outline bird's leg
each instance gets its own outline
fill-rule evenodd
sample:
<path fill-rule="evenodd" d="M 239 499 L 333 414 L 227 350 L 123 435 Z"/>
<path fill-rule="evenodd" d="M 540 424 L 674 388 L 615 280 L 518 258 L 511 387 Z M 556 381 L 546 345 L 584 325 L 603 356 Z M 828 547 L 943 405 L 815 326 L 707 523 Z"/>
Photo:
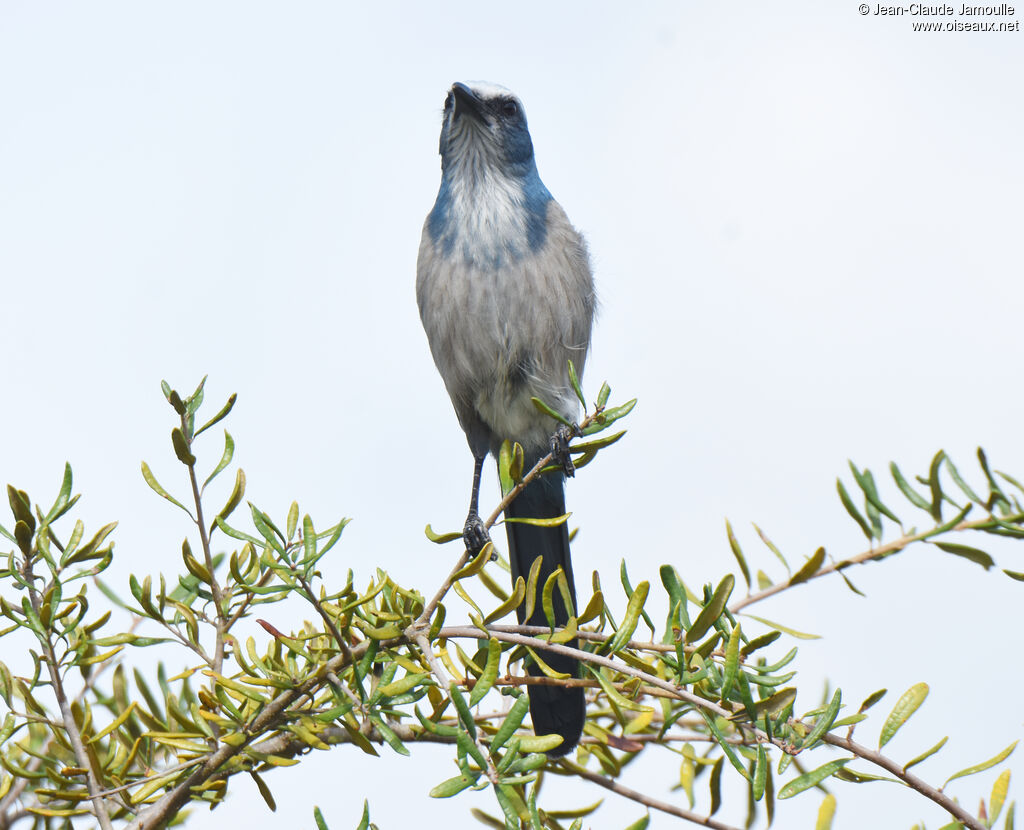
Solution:
<path fill-rule="evenodd" d="M 488 532 L 478 513 L 478 504 L 480 483 L 482 468 L 485 456 L 475 458 L 472 490 L 469 510 L 463 532 L 463 538 L 467 549 L 473 557 L 480 552 L 490 539 Z"/>
<path fill-rule="evenodd" d="M 568 449 L 569 440 L 582 434 L 578 425 L 570 426 L 560 423 L 550 439 L 550 447 L 554 462 L 562 467 L 566 477 L 574 477 L 575 467 Z"/>

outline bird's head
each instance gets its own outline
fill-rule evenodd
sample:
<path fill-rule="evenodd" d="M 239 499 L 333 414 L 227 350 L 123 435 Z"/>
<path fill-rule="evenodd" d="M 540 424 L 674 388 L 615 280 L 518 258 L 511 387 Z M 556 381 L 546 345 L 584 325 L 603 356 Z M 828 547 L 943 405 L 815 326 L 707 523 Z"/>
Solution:
<path fill-rule="evenodd" d="M 455 82 L 445 98 L 443 121 L 439 149 L 442 159 L 442 168 L 445 172 L 469 174 L 481 169 L 496 170 L 511 178 L 527 177 L 536 174 L 533 147 L 522 103 L 510 90 L 495 84 L 480 82 L 461 83 Z"/>

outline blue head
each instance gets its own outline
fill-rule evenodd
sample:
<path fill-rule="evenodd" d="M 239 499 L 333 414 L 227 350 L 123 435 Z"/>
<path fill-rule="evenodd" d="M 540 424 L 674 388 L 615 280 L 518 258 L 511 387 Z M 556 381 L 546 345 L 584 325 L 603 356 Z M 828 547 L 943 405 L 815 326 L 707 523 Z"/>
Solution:
<path fill-rule="evenodd" d="M 547 207 L 552 198 L 540 179 L 535 163 L 533 145 L 522 104 L 509 90 L 494 84 L 474 82 L 470 84 L 455 83 L 446 96 L 439 147 L 442 163 L 442 180 L 436 203 L 429 217 L 428 230 L 433 240 L 441 243 L 446 254 L 461 253 L 466 259 L 482 265 L 496 267 L 539 249 L 545 243 Z"/>

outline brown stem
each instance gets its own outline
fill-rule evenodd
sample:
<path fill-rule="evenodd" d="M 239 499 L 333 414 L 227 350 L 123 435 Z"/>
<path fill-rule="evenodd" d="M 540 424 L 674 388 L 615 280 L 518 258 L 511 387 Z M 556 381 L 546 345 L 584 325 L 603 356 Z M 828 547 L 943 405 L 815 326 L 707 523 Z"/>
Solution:
<path fill-rule="evenodd" d="M 93 814 L 103 830 L 114 830 L 102 796 L 100 784 L 73 713 L 71 705 L 67 697 L 53 645 L 48 633 L 39 637 L 53 692 L 62 716 L 63 724 L 76 759 L 78 763 L 86 772 L 87 784 Z M 33 583 L 30 560 L 26 564 L 26 574 L 30 601 L 37 616 L 40 616 L 42 603 Z"/>
<path fill-rule="evenodd" d="M 905 535 L 893 541 L 821 568 L 805 580 L 799 583 L 783 582 L 746 596 L 729 606 L 730 612 L 735 613 L 748 606 L 793 587 L 844 569 L 853 565 L 859 565 L 900 551 L 911 544 L 928 539 L 936 534 L 936 527 L 919 533 Z M 997 522 L 991 517 L 970 521 L 965 520 L 952 527 L 949 531 L 982 530 L 995 526 Z M 1024 514 L 1006 517 L 1001 521 L 1012 522 L 1024 519 Z"/>
<path fill-rule="evenodd" d="M 601 775 L 569 761 L 563 759 L 558 763 L 573 774 L 641 804 L 651 809 L 657 810 L 715 830 L 740 830 L 735 827 L 698 814 L 688 810 L 652 798 L 605 776 Z"/>
<path fill-rule="evenodd" d="M 986 825 L 969 813 L 946 794 L 929 785 L 921 779 L 906 770 L 894 761 L 878 752 L 870 749 L 851 740 L 831 734 L 826 734 L 821 739 L 826 743 L 844 749 L 890 772 L 909 786 L 945 809 L 962 824 L 971 830 L 985 830 Z"/>
<path fill-rule="evenodd" d="M 226 618 L 227 610 L 223 605 L 223 595 L 215 574 L 211 547 L 203 513 L 202 502 L 194 465 L 188 465 L 190 481 L 196 510 L 195 521 L 199 530 L 206 567 L 210 575 L 210 586 L 217 614 L 215 651 L 214 658 L 214 670 L 219 673 L 223 671 L 224 648 L 224 639 L 226 632 Z M 186 415 L 181 414 L 182 435 L 188 435 Z M 190 450 L 193 438 L 189 435 L 188 442 Z"/>

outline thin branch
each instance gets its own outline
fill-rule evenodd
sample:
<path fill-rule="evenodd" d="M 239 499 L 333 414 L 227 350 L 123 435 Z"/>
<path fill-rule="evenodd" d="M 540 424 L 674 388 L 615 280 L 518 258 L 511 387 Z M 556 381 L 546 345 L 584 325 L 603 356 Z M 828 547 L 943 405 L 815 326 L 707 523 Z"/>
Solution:
<path fill-rule="evenodd" d="M 414 641 L 429 664 L 432 672 L 440 684 L 443 691 L 448 692 L 451 680 L 433 650 L 429 641 L 425 635 L 421 633 L 416 636 Z M 495 788 L 499 782 L 500 776 L 488 752 L 488 748 L 482 745 L 478 735 L 472 735 L 468 735 L 479 749 L 486 761 L 486 768 L 483 772 Z"/>
<path fill-rule="evenodd" d="M 53 645 L 48 632 L 37 635 L 44 653 L 44 659 L 51 682 L 52 689 L 62 716 L 63 724 L 78 764 L 86 771 L 87 785 L 93 814 L 103 830 L 114 830 L 104 800 L 100 794 L 101 788 L 93 765 L 84 743 L 70 703 L 67 697 Z M 25 558 L 25 576 L 30 601 L 37 617 L 41 616 L 42 603 L 38 592 L 34 586 L 34 577 L 31 571 L 31 558 Z"/>
<path fill-rule="evenodd" d="M 740 829 L 665 802 L 654 799 L 644 794 L 623 785 L 615 780 L 591 771 L 572 762 L 562 759 L 559 764 L 575 775 L 599 785 L 609 790 L 641 804 L 651 809 L 657 810 L 715 830 L 738 830 Z"/>
<path fill-rule="evenodd" d="M 525 646 L 574 658 L 579 661 L 605 667 L 617 672 L 638 678 L 645 683 L 666 692 L 671 696 L 717 716 L 731 718 L 735 713 L 727 708 L 692 693 L 670 682 L 622 663 L 617 663 L 609 658 L 580 649 L 504 631 L 488 629 L 489 634 L 498 640 Z M 795 754 L 794 747 L 778 738 L 770 738 L 766 733 L 750 724 L 736 722 L 736 728 L 753 736 L 757 741 L 770 742 L 788 754 Z M 451 626 L 440 629 L 439 638 L 463 638 L 480 639 L 481 630 L 474 626 Z"/>
<path fill-rule="evenodd" d="M 492 624 L 488 626 L 489 630 L 532 635 L 548 635 L 553 630 L 547 626 L 519 625 L 513 626 Z M 644 641 L 631 640 L 623 646 L 636 650 L 675 654 L 676 649 L 674 645 Z M 576 633 L 576 639 L 599 643 L 604 643 L 612 639 L 615 633 L 605 634 L 601 632 L 584 630 L 580 629 Z M 684 652 L 691 653 L 696 650 L 696 646 L 685 645 Z"/>
<path fill-rule="evenodd" d="M 729 606 L 730 612 L 735 613 L 748 606 L 793 587 L 805 584 L 810 581 L 845 569 L 851 566 L 866 563 L 899 552 L 904 548 L 916 542 L 923 541 L 936 535 L 937 527 L 919 533 L 906 535 L 880 546 L 823 567 L 803 581 L 797 583 L 781 582 L 742 598 Z M 996 526 L 997 522 L 992 516 L 972 521 L 962 521 L 947 531 L 983 530 Z M 1005 517 L 999 521 L 1014 522 L 1024 519 L 1024 514 Z"/>
<path fill-rule="evenodd" d="M 162 825 L 191 800 L 192 789 L 221 773 L 222 766 L 245 750 L 253 738 L 274 727 L 286 718 L 290 706 L 322 685 L 326 672 L 337 672 L 348 663 L 346 655 L 338 654 L 323 665 L 322 669 L 296 687 L 283 692 L 265 705 L 243 730 L 247 739 L 238 745 L 221 744 L 216 750 L 206 757 L 190 775 L 150 806 L 139 813 L 131 823 L 127 825 L 126 830 L 143 830 Z M 368 647 L 370 641 L 364 641 L 350 651 L 353 659 L 359 659 Z"/>
<path fill-rule="evenodd" d="M 821 739 L 829 744 L 846 750 L 865 760 L 869 761 L 893 774 L 910 787 L 939 805 L 970 830 L 985 830 L 986 825 L 969 813 L 946 794 L 931 786 L 889 758 L 874 750 L 870 749 L 851 740 L 827 733 Z"/>

